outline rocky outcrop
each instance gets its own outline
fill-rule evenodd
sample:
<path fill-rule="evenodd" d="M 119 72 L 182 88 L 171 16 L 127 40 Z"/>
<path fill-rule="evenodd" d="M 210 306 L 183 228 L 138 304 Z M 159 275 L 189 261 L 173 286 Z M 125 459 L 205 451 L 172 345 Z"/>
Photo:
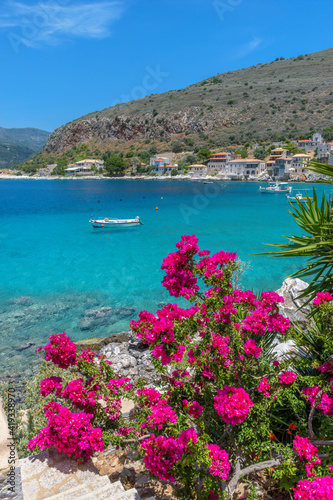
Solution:
<path fill-rule="evenodd" d="M 305 305 L 307 299 L 302 299 L 298 298 L 299 296 L 309 285 L 305 282 L 299 279 L 287 278 L 283 283 L 281 288 L 276 292 L 284 298 L 284 303 L 279 305 L 279 311 L 284 317 L 288 317 L 291 321 L 300 322 L 306 321 L 306 318 L 310 311 L 310 304 Z"/>
<path fill-rule="evenodd" d="M 211 113 L 210 117 L 201 118 L 201 107 L 193 107 L 178 112 L 176 120 L 174 114 L 171 116 L 166 115 L 155 118 L 153 113 L 146 113 L 139 117 L 123 114 L 118 116 L 115 111 L 114 115 L 110 117 L 105 116 L 100 118 L 98 116 L 85 117 L 67 124 L 57 129 L 52 133 L 43 149 L 43 153 L 62 153 L 73 146 L 96 139 L 100 142 L 107 141 L 138 141 L 147 139 L 154 140 L 160 140 L 162 136 L 170 138 L 189 131 L 196 133 L 212 131 L 215 127 L 224 127 L 232 125 L 235 121 L 228 114 L 236 114 L 229 110 L 222 113 Z"/>
<path fill-rule="evenodd" d="M 156 375 L 151 360 L 151 353 L 146 346 L 135 337 L 132 333 L 128 332 L 127 335 L 127 340 L 122 342 L 111 342 L 101 349 L 100 354 L 104 354 L 108 360 L 112 361 L 112 367 L 119 377 L 126 377 L 130 378 L 131 382 L 135 384 L 139 378 L 144 379 L 149 385 L 156 383 Z M 122 337 L 124 340 L 126 334 L 122 333 Z"/>

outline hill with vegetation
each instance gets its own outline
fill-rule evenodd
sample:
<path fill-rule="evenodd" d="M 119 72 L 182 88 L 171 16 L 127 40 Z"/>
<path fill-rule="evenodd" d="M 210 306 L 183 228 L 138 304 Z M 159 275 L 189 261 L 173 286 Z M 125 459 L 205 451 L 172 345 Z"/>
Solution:
<path fill-rule="evenodd" d="M 22 163 L 31 157 L 35 152 L 39 150 L 45 145 L 46 141 L 50 134 L 50 133 L 43 130 L 32 128 L 4 128 L 0 127 L 0 169 L 8 168 L 18 163 Z"/>
<path fill-rule="evenodd" d="M 213 76 L 186 88 L 148 96 L 128 103 L 121 104 L 88 114 L 57 129 L 50 135 L 40 155 L 30 164 L 24 166 L 27 171 L 43 166 L 43 162 L 64 164 L 84 157 L 103 156 L 116 153 L 128 158 L 139 158 L 145 162 L 150 155 L 167 151 L 196 153 L 203 148 L 214 150 L 256 143 L 263 144 L 309 137 L 315 131 L 321 132 L 333 126 L 333 48 L 319 52 L 302 55 L 288 59 L 280 57 L 271 62 Z"/>

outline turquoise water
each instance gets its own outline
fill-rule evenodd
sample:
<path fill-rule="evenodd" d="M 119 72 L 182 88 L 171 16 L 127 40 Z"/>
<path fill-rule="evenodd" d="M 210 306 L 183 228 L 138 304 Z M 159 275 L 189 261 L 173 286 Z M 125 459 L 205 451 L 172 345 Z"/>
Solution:
<path fill-rule="evenodd" d="M 241 281 L 243 285 L 258 290 L 279 288 L 284 278 L 299 267 L 300 261 L 254 256 L 254 253 L 270 250 L 262 244 L 283 242 L 283 236 L 298 232 L 288 209 L 285 195 L 259 195 L 257 183 L 217 182 L 206 184 L 190 181 L 0 181 L 0 244 L 1 248 L 0 271 L 0 369 L 6 372 L 20 368 L 28 375 L 35 360 L 34 349 L 53 332 L 65 331 L 75 340 L 107 335 L 128 329 L 129 320 L 136 317 L 141 309 L 154 310 L 170 299 L 160 283 L 164 275 L 160 268 L 163 257 L 175 249 L 175 244 L 183 234 L 197 234 L 201 249 L 235 251 L 241 260 L 248 263 Z M 137 228 L 102 230 L 93 229 L 88 222 L 91 214 L 104 217 L 133 218 L 138 214 L 145 225 Z M 114 308 L 113 314 L 104 322 L 82 330 L 82 316 L 87 312 L 104 306 Z M 312 190 L 312 184 L 294 186 L 294 192 L 299 186 Z M 35 344 L 25 349 L 21 348 L 28 342 Z M 323 186 L 316 185 L 317 192 L 322 192 Z"/>

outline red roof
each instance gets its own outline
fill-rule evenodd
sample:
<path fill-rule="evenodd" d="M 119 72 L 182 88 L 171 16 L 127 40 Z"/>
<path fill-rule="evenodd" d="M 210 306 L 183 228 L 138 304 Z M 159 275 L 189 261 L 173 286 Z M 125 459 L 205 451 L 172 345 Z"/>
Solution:
<path fill-rule="evenodd" d="M 310 142 L 310 140 L 300 140 L 297 142 Z"/>

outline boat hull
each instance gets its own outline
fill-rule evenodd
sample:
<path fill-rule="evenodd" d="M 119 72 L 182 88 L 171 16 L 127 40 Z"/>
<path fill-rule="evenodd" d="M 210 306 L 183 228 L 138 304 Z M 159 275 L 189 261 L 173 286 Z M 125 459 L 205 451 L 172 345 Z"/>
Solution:
<path fill-rule="evenodd" d="M 135 227 L 139 226 L 142 224 L 139 222 L 117 223 L 103 222 L 101 223 L 95 222 L 93 222 L 91 223 L 94 228 L 108 228 Z"/>
<path fill-rule="evenodd" d="M 109 228 L 117 228 L 136 227 L 142 225 L 142 223 L 139 217 L 134 218 L 136 219 L 110 219 L 106 218 L 102 219 L 90 219 L 90 223 L 92 224 L 93 228 L 98 228 L 102 229 Z"/>
<path fill-rule="evenodd" d="M 282 193 L 290 193 L 291 191 L 291 189 L 275 190 L 271 189 L 271 190 L 264 188 L 260 188 L 259 191 L 261 193 L 271 194 Z"/>

